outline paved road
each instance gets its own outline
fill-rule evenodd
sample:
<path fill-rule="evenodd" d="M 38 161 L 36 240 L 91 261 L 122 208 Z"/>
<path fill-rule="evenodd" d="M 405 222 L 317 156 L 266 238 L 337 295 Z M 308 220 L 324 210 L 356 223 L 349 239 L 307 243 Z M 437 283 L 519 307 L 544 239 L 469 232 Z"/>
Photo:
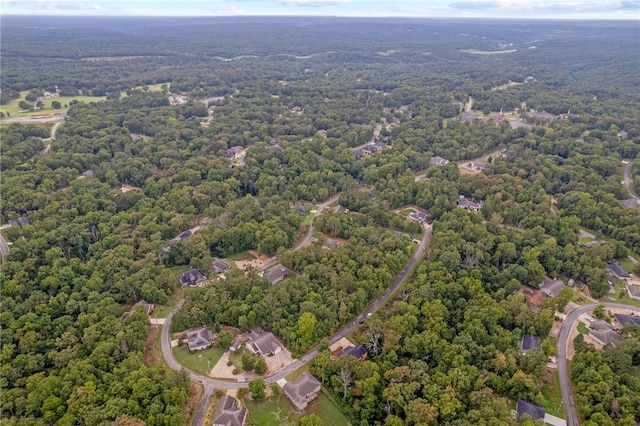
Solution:
<path fill-rule="evenodd" d="M 334 343 L 356 328 L 367 316 L 367 314 L 372 313 L 385 303 L 405 280 L 413 270 L 417 263 L 423 258 L 427 244 L 432 234 L 432 227 L 428 225 L 415 253 L 384 294 L 371 303 L 368 308 L 353 321 L 329 338 L 330 345 Z M 191 380 L 203 385 L 205 392 L 197 408 L 192 421 L 192 426 L 198 426 L 204 417 L 209 399 L 216 389 L 236 389 L 248 387 L 248 382 L 237 382 L 215 379 L 187 370 Z M 161 337 L 161 350 L 166 363 L 170 368 L 178 371 L 183 368 L 175 359 L 171 350 L 170 337 L 171 320 L 174 314 L 181 309 L 184 300 L 181 300 L 167 317 L 162 328 Z M 267 384 L 273 383 L 299 368 L 313 359 L 318 355 L 318 350 L 314 349 L 275 374 L 264 379 Z M 319 207 L 316 215 L 320 214 L 322 209 L 334 201 L 329 200 Z"/>
<path fill-rule="evenodd" d="M 579 316 L 593 309 L 599 305 L 597 302 L 592 304 L 581 306 L 568 314 L 564 321 L 560 330 L 557 342 L 557 362 L 560 384 L 565 410 L 567 426 L 580 426 L 579 419 L 572 391 L 566 359 L 568 339 L 573 328 Z M 602 304 L 608 308 L 630 309 L 640 313 L 640 309 L 634 307 L 621 304 L 609 303 Z"/>
<path fill-rule="evenodd" d="M 638 200 L 638 195 L 633 189 L 633 180 L 631 176 L 631 171 L 633 167 L 634 163 L 633 161 L 629 161 L 626 165 L 624 169 L 624 183 L 628 191 L 630 196 L 635 199 Z"/>
<path fill-rule="evenodd" d="M 1 234 L 0 236 L 0 264 L 4 263 L 4 259 L 9 255 L 9 246 L 2 236 Z"/>
<path fill-rule="evenodd" d="M 314 230 L 314 226 L 312 222 L 305 237 L 295 246 L 288 251 L 298 251 L 303 247 L 310 242 Z M 333 203 L 338 200 L 340 194 L 337 194 L 332 197 L 323 203 L 318 206 L 314 215 L 314 219 L 322 214 L 323 210 Z M 277 264 L 281 260 L 281 256 L 273 258 L 274 259 L 260 267 L 259 270 L 263 271 Z"/>

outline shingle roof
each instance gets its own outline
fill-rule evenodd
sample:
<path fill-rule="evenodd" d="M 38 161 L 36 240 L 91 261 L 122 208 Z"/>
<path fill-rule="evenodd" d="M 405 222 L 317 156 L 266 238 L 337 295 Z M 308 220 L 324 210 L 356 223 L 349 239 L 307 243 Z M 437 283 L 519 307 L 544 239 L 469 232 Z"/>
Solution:
<path fill-rule="evenodd" d="M 308 402 L 307 395 L 308 395 L 318 391 L 322 384 L 306 370 L 295 380 L 284 385 L 283 390 L 296 407 L 300 409 L 305 408 Z"/>
<path fill-rule="evenodd" d="M 524 414 L 529 414 L 532 418 L 534 420 L 540 419 L 544 419 L 545 416 L 545 412 L 544 408 L 538 406 L 527 402 L 522 400 L 518 400 L 516 406 L 516 410 L 518 414 L 518 418 Z"/>
<path fill-rule="evenodd" d="M 276 351 L 278 347 L 281 347 L 281 344 L 273 334 L 260 329 L 254 329 L 250 334 L 251 339 L 246 345 L 250 345 L 250 349 L 254 352 L 260 353 L 262 356 L 267 355 Z"/>
<path fill-rule="evenodd" d="M 525 351 L 535 348 L 540 348 L 541 346 L 539 337 L 527 334 L 525 334 L 522 339 L 522 350 Z"/>
<path fill-rule="evenodd" d="M 213 335 L 211 331 L 206 327 L 202 327 L 202 328 L 191 331 L 187 333 L 187 343 L 190 350 L 195 350 L 204 348 L 210 346 L 213 341 Z"/>
<path fill-rule="evenodd" d="M 623 326 L 628 325 L 636 325 L 640 326 L 640 317 L 632 315 L 622 314 L 615 314 L 614 316 Z"/>
<path fill-rule="evenodd" d="M 552 297 L 557 297 L 560 293 L 565 287 L 565 285 L 562 281 L 558 280 L 551 279 L 547 277 L 542 281 L 539 287 L 541 290 L 545 290 L 551 293 Z"/>
<path fill-rule="evenodd" d="M 273 284 L 283 279 L 287 276 L 289 271 L 282 265 L 277 265 L 265 272 L 264 276 L 269 282 L 269 283 Z"/>
<path fill-rule="evenodd" d="M 224 259 L 216 258 L 213 259 L 211 270 L 216 273 L 221 273 L 227 270 L 231 267 L 229 262 Z"/>
<path fill-rule="evenodd" d="M 610 262 L 609 261 L 608 266 L 613 273 L 619 277 L 623 277 L 625 278 L 630 277 L 630 275 L 624 267 L 623 267 L 619 264 L 615 262 Z"/>
<path fill-rule="evenodd" d="M 218 406 L 214 415 L 213 424 L 215 426 L 242 426 L 246 418 L 247 410 L 245 407 L 237 407 L 235 398 L 224 394 L 220 399 Z"/>
<path fill-rule="evenodd" d="M 185 272 L 184 272 L 180 278 L 180 282 L 183 286 L 188 285 L 192 285 L 200 283 L 204 281 L 205 277 L 195 268 L 193 268 Z"/>
<path fill-rule="evenodd" d="M 362 358 L 367 354 L 367 350 L 365 346 L 363 344 L 359 344 L 359 345 L 352 347 L 348 347 L 341 351 L 342 352 L 338 355 L 349 355 L 353 356 L 357 358 Z"/>

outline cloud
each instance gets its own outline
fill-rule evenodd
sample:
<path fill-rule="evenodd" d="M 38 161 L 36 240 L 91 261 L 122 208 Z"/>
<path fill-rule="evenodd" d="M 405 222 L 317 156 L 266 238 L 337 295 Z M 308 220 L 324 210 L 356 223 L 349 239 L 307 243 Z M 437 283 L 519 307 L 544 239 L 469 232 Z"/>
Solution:
<path fill-rule="evenodd" d="M 467 2 L 464 1 L 460 2 L 451 3 L 449 6 L 454 9 L 469 10 L 473 10 L 488 9 L 500 6 L 494 2 Z"/>
<path fill-rule="evenodd" d="M 480 12 L 481 11 L 500 9 L 504 12 L 519 13 L 534 13 L 543 15 L 556 14 L 576 15 L 599 12 L 640 9 L 640 0 L 606 1 L 599 1 L 595 2 L 575 0 L 573 1 L 542 1 L 534 2 L 527 0 L 498 0 L 488 1 L 482 0 L 474 1 L 459 1 L 448 4 L 451 9 Z"/>
<path fill-rule="evenodd" d="M 12 7 L 25 8 L 33 12 L 36 12 L 44 10 L 51 11 L 61 11 L 59 12 L 70 11 L 97 12 L 103 9 L 100 5 L 95 3 L 46 0 L 13 0 L 5 1 L 3 0 L 1 3 L 3 7 Z"/>

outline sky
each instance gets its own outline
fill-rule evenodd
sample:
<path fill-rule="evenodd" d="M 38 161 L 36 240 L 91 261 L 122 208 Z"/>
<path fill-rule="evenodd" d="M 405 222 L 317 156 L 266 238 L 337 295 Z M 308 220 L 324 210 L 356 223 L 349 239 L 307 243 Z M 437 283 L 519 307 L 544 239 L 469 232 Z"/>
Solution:
<path fill-rule="evenodd" d="M 464 17 L 487 18 L 570 19 L 627 19 L 640 20 L 640 0 L 88 0 L 0 0 L 0 14 L 47 15 L 150 16 L 230 16 L 253 15 L 268 16 L 307 15 L 362 17 L 441 17 L 460 18 Z"/>

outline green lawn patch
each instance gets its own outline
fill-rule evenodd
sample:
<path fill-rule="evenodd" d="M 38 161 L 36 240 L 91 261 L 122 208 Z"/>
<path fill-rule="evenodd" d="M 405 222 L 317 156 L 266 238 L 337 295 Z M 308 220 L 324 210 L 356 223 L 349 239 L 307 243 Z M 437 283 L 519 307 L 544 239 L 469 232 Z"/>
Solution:
<path fill-rule="evenodd" d="M 168 306 L 155 306 L 153 311 L 151 315 L 151 318 L 166 318 L 171 311 L 172 307 Z"/>
<path fill-rule="evenodd" d="M 577 327 L 578 331 L 582 334 L 589 334 L 589 330 L 584 323 L 580 322 L 578 322 L 578 326 Z"/>
<path fill-rule="evenodd" d="M 313 222 L 315 215 L 311 213 L 307 215 L 306 215 L 303 220 L 302 223 L 304 225 L 308 225 L 310 226 Z"/>
<path fill-rule="evenodd" d="M 260 357 L 256 357 L 244 346 L 243 346 L 233 352 L 230 352 L 229 359 L 233 364 L 240 372 L 244 371 L 242 367 L 242 359 L 245 354 L 255 358 L 257 362 Z"/>
<path fill-rule="evenodd" d="M 87 96 L 75 96 L 69 97 L 65 96 L 61 97 L 55 97 L 42 100 L 43 108 L 30 111 L 22 112 L 19 107 L 19 103 L 21 100 L 25 100 L 25 96 L 28 94 L 28 90 L 20 93 L 20 98 L 12 100 L 8 103 L 0 107 L 0 109 L 5 115 L 8 113 L 10 117 L 18 117 L 49 114 L 65 114 L 71 101 L 76 100 L 79 102 L 96 102 L 105 100 L 106 96 L 99 97 Z M 53 101 L 58 101 L 63 107 L 59 109 L 55 109 L 51 106 Z M 34 106 L 35 102 L 29 102 Z"/>
<path fill-rule="evenodd" d="M 544 398 L 542 405 L 546 412 L 550 414 L 561 418 L 565 418 L 564 411 L 562 404 L 562 397 L 559 379 L 557 371 L 553 371 L 551 378 L 543 387 L 541 392 Z"/>
<path fill-rule="evenodd" d="M 416 212 L 416 210 L 411 208 L 407 208 L 409 209 L 402 210 L 399 214 L 403 216 L 407 216 L 411 214 Z"/>
<path fill-rule="evenodd" d="M 244 403 L 249 412 L 248 419 L 249 423 L 264 426 L 279 426 L 283 424 L 290 424 L 294 422 L 305 415 L 313 413 L 320 417 L 323 425 L 332 426 L 339 426 L 350 425 L 349 421 L 340 411 L 338 407 L 331 399 L 321 392 L 315 400 L 307 406 L 304 415 L 297 412 L 283 393 L 278 397 L 269 398 L 262 402 L 257 402 L 245 399 Z"/>
<path fill-rule="evenodd" d="M 626 258 L 619 261 L 620 265 L 624 267 L 628 272 L 633 272 L 634 268 L 635 270 L 635 265 L 627 258 Z"/>
<path fill-rule="evenodd" d="M 579 244 L 583 245 L 584 244 L 594 241 L 596 241 L 592 238 L 588 237 L 584 237 L 579 239 Z"/>
<path fill-rule="evenodd" d="M 228 257 L 227 259 L 231 261 L 243 261 L 252 260 L 256 258 L 247 252 L 245 251 L 243 252 L 237 253 Z"/>
<path fill-rule="evenodd" d="M 183 366 L 195 372 L 206 375 L 210 372 L 209 367 L 213 368 L 225 351 L 225 349 L 219 348 L 210 348 L 190 353 L 186 345 L 185 346 L 172 348 L 173 353 L 177 361 Z"/>

